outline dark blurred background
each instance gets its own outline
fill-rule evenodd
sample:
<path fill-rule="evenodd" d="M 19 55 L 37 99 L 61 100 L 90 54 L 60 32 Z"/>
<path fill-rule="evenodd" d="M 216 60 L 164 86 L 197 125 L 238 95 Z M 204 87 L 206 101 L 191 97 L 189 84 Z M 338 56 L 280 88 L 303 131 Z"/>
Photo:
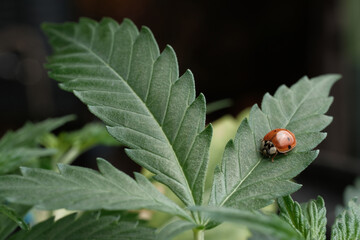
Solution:
<path fill-rule="evenodd" d="M 208 103 L 230 97 L 233 101 L 233 106 L 209 115 L 207 120 L 212 121 L 227 113 L 235 115 L 243 109 L 261 101 L 265 92 L 273 93 L 282 84 L 291 85 L 304 75 L 311 77 L 327 73 L 339 73 L 344 76 L 334 87 L 332 91 L 335 101 L 328 114 L 334 116 L 334 122 L 326 129 L 328 137 L 320 147 L 321 154 L 314 164 L 295 180 L 305 185 L 294 197 L 302 202 L 320 195 L 324 196 L 328 209 L 328 215 L 332 220 L 334 205 L 342 202 L 342 192 L 345 186 L 352 183 L 354 178 L 360 174 L 360 124 L 360 5 L 359 0 L 247 1 L 221 1 L 213 2 L 202 0 L 193 1 L 137 0 L 84 0 L 66 1 L 44 0 L 0 0 L 0 135 L 9 129 L 17 129 L 27 120 L 37 121 L 50 117 L 62 116 L 75 113 L 79 118 L 68 128 L 77 128 L 94 119 L 85 106 L 71 94 L 60 90 L 55 82 L 48 78 L 43 66 L 50 49 L 40 29 L 40 24 L 44 21 L 54 22 L 77 21 L 81 15 L 99 20 L 104 16 L 111 17 L 120 22 L 126 17 L 134 21 L 137 26 L 147 25 L 153 32 L 162 50 L 166 44 L 172 45 L 177 54 L 181 73 L 190 68 L 195 76 L 197 91 L 205 93 Z M 122 167 L 129 171 L 136 167 L 123 162 Z"/>

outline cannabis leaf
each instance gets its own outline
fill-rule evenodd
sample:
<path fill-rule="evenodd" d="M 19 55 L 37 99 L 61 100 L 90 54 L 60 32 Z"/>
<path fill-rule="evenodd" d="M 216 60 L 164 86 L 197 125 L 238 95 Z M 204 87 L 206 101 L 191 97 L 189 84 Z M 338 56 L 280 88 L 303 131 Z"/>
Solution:
<path fill-rule="evenodd" d="M 326 210 L 323 198 L 319 196 L 316 200 L 312 200 L 306 203 L 302 208 L 299 203 L 294 201 L 290 196 L 286 196 L 278 200 L 278 203 L 280 211 L 280 216 L 285 220 L 300 234 L 306 239 L 326 240 L 326 221 L 327 223 L 326 214 Z"/>
<path fill-rule="evenodd" d="M 11 172 L 17 169 L 21 165 L 23 165 L 32 160 L 40 157 L 52 155 L 56 152 L 52 149 L 44 149 L 39 147 L 39 143 L 42 136 L 59 127 L 69 121 L 75 118 L 72 116 L 64 116 L 66 117 L 45 120 L 45 121 L 34 124 L 32 123 L 28 123 L 18 130 L 14 132 L 13 131 L 9 131 L 1 138 L 0 143 L 0 174 L 3 174 Z"/>
<path fill-rule="evenodd" d="M 341 77 L 337 75 L 324 75 L 310 79 L 304 77 L 290 88 L 283 85 L 277 90 L 273 97 L 269 94 L 265 95 L 262 104 L 262 112 L 256 104 L 251 109 L 249 118 L 242 122 L 234 139 L 228 142 L 223 157 L 222 166 L 215 169 L 213 186 L 209 205 L 239 208 L 258 209 L 269 204 L 271 200 L 291 193 L 299 189 L 302 185 L 289 181 L 308 166 L 318 155 L 318 151 L 311 151 L 325 138 L 326 134 L 320 132 L 331 122 L 332 118 L 324 115 L 334 99 L 328 96 L 331 86 Z M 274 163 L 265 159 L 259 152 L 261 139 L 271 130 L 277 128 L 286 128 L 293 132 L 297 140 L 297 145 L 294 150 L 283 156 L 277 156 Z"/>
<path fill-rule="evenodd" d="M 118 146 L 121 144 L 111 136 L 107 131 L 104 125 L 100 123 L 88 123 L 81 129 L 69 132 L 62 132 L 57 135 L 50 133 L 45 135 L 41 140 L 41 144 L 47 148 L 56 149 L 56 153 L 52 159 L 53 168 L 56 168 L 56 163 L 61 163 L 70 164 L 81 154 L 91 148 L 97 145 L 114 146 Z"/>
<path fill-rule="evenodd" d="M 17 223 L 23 224 L 19 222 L 23 220 L 17 219 L 19 218 L 23 218 L 25 215 L 30 209 L 30 207 L 28 206 L 11 203 L 6 203 L 7 208 L 12 210 L 9 212 L 15 220 L 15 221 L 12 220 L 7 216 L 3 214 L 0 214 L 0 238 L 1 240 L 8 239 L 7 237 L 20 225 Z M 0 204 L 1 203 L 5 203 L 1 198 Z M 12 212 L 16 214 L 12 214 L 12 213 Z M 25 224 L 24 227 L 26 227 Z"/>
<path fill-rule="evenodd" d="M 13 208 L 9 207 L 9 206 L 4 204 L 0 204 L 0 214 L 2 214 L 6 216 L 13 221 L 19 226 L 23 229 L 28 230 L 29 230 L 29 227 L 27 223 L 22 219 L 22 216 L 19 216 Z"/>
<path fill-rule="evenodd" d="M 130 20 L 126 19 L 120 25 L 111 19 L 105 18 L 99 23 L 88 19 L 82 18 L 79 23 L 51 24 L 44 24 L 43 29 L 48 36 L 54 51 L 47 66 L 51 71 L 49 75 L 60 82 L 62 88 L 73 92 L 82 101 L 89 106 L 90 111 L 105 122 L 111 135 L 129 148 L 125 151 L 134 161 L 156 174 L 155 179 L 166 185 L 187 205 L 193 205 L 202 203 L 209 148 L 212 131 L 211 125 L 205 129 L 205 99 L 202 94 L 195 99 L 194 81 L 191 72 L 187 71 L 179 78 L 177 61 L 173 49 L 168 45 L 160 55 L 156 41 L 148 28 L 143 27 L 139 33 L 137 28 Z"/>
<path fill-rule="evenodd" d="M 22 176 L 14 175 L 0 176 L 0 195 L 13 202 L 29 205 L 33 205 L 40 209 L 52 209 L 65 208 L 73 210 L 93 210 L 102 209 L 115 210 L 147 208 L 162 211 L 188 219 L 188 214 L 177 205 L 168 199 L 163 195 L 141 174 L 135 173 L 136 182 L 129 176 L 115 168 L 106 161 L 102 159 L 97 160 L 99 172 L 87 168 L 58 164 L 59 173 L 49 170 L 33 168 L 21 168 Z"/>
<path fill-rule="evenodd" d="M 13 235 L 9 240 L 51 240 L 92 239 L 110 239 L 119 239 L 136 240 L 140 239 L 145 240 L 155 240 L 155 234 L 153 229 L 144 226 L 136 222 L 122 220 L 121 217 L 111 216 L 100 216 L 96 213 L 91 212 L 89 213 L 85 213 L 78 218 L 76 218 L 76 213 L 65 217 L 55 222 L 53 218 L 51 218 L 34 226 L 30 231 L 20 231 Z"/>
<path fill-rule="evenodd" d="M 359 200 L 360 196 L 360 177 L 358 177 L 354 180 L 354 184 L 352 185 L 348 185 L 345 189 L 343 193 L 343 204 L 345 205 L 338 204 L 335 209 L 335 213 L 336 215 L 340 215 L 345 209 L 345 207 L 351 200 L 355 202 L 356 204 L 360 204 Z"/>
<path fill-rule="evenodd" d="M 171 239 L 181 233 L 187 230 L 193 229 L 193 228 L 197 226 L 195 224 L 188 221 L 181 220 L 177 219 L 177 220 L 172 221 L 165 225 L 157 231 L 157 240 L 167 240 Z"/>
<path fill-rule="evenodd" d="M 350 185 L 345 188 L 343 196 L 344 200 L 343 198 L 344 205 L 350 201 L 352 200 L 356 202 L 358 205 L 360 202 L 359 203 L 360 193 L 360 177 L 357 177 L 354 182 L 354 185 Z"/>
<path fill-rule="evenodd" d="M 289 240 L 293 239 L 300 240 L 304 240 L 304 238 L 284 220 L 275 214 L 265 215 L 261 213 L 256 211 L 244 210 L 228 208 L 220 207 L 222 208 L 212 207 L 193 207 L 192 210 L 197 210 L 203 212 L 214 221 L 220 222 L 227 221 L 238 223 L 243 225 L 255 231 L 268 235 L 273 236 L 280 240 Z"/>
<path fill-rule="evenodd" d="M 334 224 L 332 228 L 331 240 L 346 240 L 359 239 L 360 237 L 360 207 L 356 202 L 355 200 L 351 200 L 348 204 L 347 209 L 342 212 L 336 219 Z"/>

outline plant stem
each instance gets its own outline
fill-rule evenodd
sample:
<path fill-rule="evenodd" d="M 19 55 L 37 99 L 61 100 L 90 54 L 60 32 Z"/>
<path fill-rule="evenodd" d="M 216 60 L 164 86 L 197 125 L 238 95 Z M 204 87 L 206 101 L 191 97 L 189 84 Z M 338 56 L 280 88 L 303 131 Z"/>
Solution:
<path fill-rule="evenodd" d="M 193 229 L 194 236 L 194 240 L 204 240 L 204 229 Z"/>
<path fill-rule="evenodd" d="M 69 149 L 65 154 L 60 157 L 60 159 L 58 159 L 58 163 L 70 164 L 71 163 L 80 155 L 80 152 L 78 148 L 77 147 L 73 147 Z"/>

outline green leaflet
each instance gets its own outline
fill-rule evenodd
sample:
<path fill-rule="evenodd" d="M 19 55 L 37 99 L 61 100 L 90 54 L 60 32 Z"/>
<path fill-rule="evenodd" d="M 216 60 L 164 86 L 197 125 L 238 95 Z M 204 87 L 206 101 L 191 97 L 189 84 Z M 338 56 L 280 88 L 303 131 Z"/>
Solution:
<path fill-rule="evenodd" d="M 157 240 L 167 240 L 171 239 L 181 233 L 187 230 L 189 230 L 195 228 L 196 226 L 195 224 L 188 221 L 178 220 L 174 220 L 176 221 L 172 221 L 161 228 L 157 231 Z"/>
<path fill-rule="evenodd" d="M 345 209 L 346 203 L 347 205 L 350 201 L 354 201 L 354 202 L 359 205 L 360 191 L 360 177 L 358 177 L 354 180 L 354 184 L 352 185 L 348 185 L 345 189 L 343 195 L 343 205 L 340 204 L 336 206 L 335 210 L 335 214 L 338 215 L 340 215 Z"/>
<path fill-rule="evenodd" d="M 155 233 L 153 229 L 143 226 L 136 221 L 127 221 L 115 216 L 100 216 L 96 213 L 85 213 L 76 219 L 76 214 L 72 214 L 61 219 L 56 222 L 51 218 L 34 226 L 30 231 L 20 231 L 13 235 L 9 240 L 67 240 L 90 239 L 94 240 L 97 239 L 101 240 L 106 239 L 110 240 L 112 239 L 116 240 L 120 239 L 135 240 L 141 239 L 144 240 L 155 240 Z"/>
<path fill-rule="evenodd" d="M 177 60 L 173 49 L 168 45 L 160 55 L 156 41 L 148 28 L 143 27 L 139 33 L 134 24 L 128 19 L 124 20 L 120 25 L 111 19 L 105 18 L 99 23 L 88 19 L 82 18 L 79 23 L 51 24 L 44 24 L 43 29 L 48 36 L 55 53 L 50 57 L 47 66 L 51 71 L 49 75 L 60 82 L 60 86 L 69 91 L 73 91 L 78 98 L 89 106 L 90 111 L 105 122 L 111 135 L 128 147 L 127 152 L 131 159 L 156 174 L 155 179 L 166 185 L 187 205 L 201 204 L 202 203 L 209 148 L 212 132 L 211 126 L 205 128 L 205 97 L 201 95 L 195 99 L 195 92 L 193 76 L 189 70 L 179 77 Z"/>
<path fill-rule="evenodd" d="M 291 196 L 286 196 L 278 200 L 278 203 L 280 211 L 280 216 L 285 220 L 300 234 L 307 240 L 326 240 L 326 225 L 327 221 L 326 216 L 326 210 L 324 200 L 319 196 L 316 200 L 312 200 L 307 203 L 301 207 L 299 203 L 292 200 Z"/>
<path fill-rule="evenodd" d="M 350 185 L 346 187 L 344 191 L 343 198 L 344 205 L 350 201 L 352 200 L 356 202 L 358 204 L 360 204 L 359 200 L 360 198 L 360 177 L 357 177 L 354 182 L 354 185 Z"/>
<path fill-rule="evenodd" d="M 255 211 L 244 210 L 228 208 L 208 207 L 195 207 L 191 210 L 197 210 L 203 212 L 214 221 L 228 221 L 238 223 L 258 232 L 275 237 L 280 240 L 304 240 L 304 238 L 284 220 L 275 214 L 265 215 Z"/>
<path fill-rule="evenodd" d="M 22 216 L 19 216 L 17 212 L 12 208 L 7 205 L 1 204 L 0 205 L 0 214 L 2 214 L 6 216 L 13 221 L 20 227 L 25 230 L 29 230 L 30 229 L 26 222 L 22 219 Z"/>
<path fill-rule="evenodd" d="M 114 146 L 118 146 L 121 144 L 111 136 L 108 132 L 105 126 L 101 123 L 92 122 L 87 124 L 81 129 L 69 132 L 62 132 L 57 135 L 50 133 L 46 135 L 42 138 L 41 144 L 47 148 L 56 149 L 56 153 L 52 159 L 52 169 L 55 169 L 57 163 L 71 164 L 76 158 L 84 152 L 93 147 L 97 145 Z"/>
<path fill-rule="evenodd" d="M 357 204 L 355 200 L 351 200 L 348 204 L 347 209 L 343 211 L 340 215 L 338 215 L 333 226 L 332 227 L 331 240 L 348 240 L 359 239 L 360 237 L 360 208 L 358 204 Z"/>
<path fill-rule="evenodd" d="M 11 203 L 6 203 L 6 207 L 11 209 L 10 214 L 12 215 L 13 219 L 12 221 L 8 216 L 0 213 L 0 240 L 9 239 L 7 238 L 19 225 L 19 224 L 26 228 L 27 224 L 23 222 L 21 218 L 23 218 L 25 215 L 30 209 L 30 207 L 28 206 Z M 1 198 L 0 202 L 3 205 L 5 202 Z M 12 211 L 16 213 L 14 215 Z"/>
<path fill-rule="evenodd" d="M 249 118 L 243 121 L 238 130 L 234 140 L 229 141 L 225 150 L 221 167 L 216 167 L 213 186 L 209 205 L 216 206 L 222 206 L 238 208 L 258 209 L 269 204 L 271 200 L 291 193 L 299 189 L 302 186 L 289 180 L 297 175 L 309 165 L 318 155 L 318 151 L 311 151 L 325 138 L 326 134 L 320 132 L 330 123 L 332 118 L 324 115 L 328 109 L 333 99 L 328 96 L 331 87 L 340 75 L 325 75 L 308 80 L 305 76 L 290 88 L 283 85 L 276 92 L 273 97 L 269 94 L 265 95 L 262 104 L 262 112 L 256 104 L 252 107 Z M 295 134 L 297 139 L 297 147 L 286 155 L 277 156 L 274 163 L 263 157 L 259 152 L 261 139 L 271 130 L 276 128 L 287 128 Z"/>
<path fill-rule="evenodd" d="M 45 134 L 59 127 L 72 120 L 74 120 L 74 116 L 70 115 L 59 118 L 48 119 L 38 123 L 34 123 L 28 122 L 21 128 L 16 131 L 9 131 L 1 138 L 0 145 L 0 149 L 10 149 L 18 147 L 35 147 L 38 143 L 41 137 Z"/>
<path fill-rule="evenodd" d="M 72 210 L 94 210 L 101 209 L 114 210 L 137 209 L 146 208 L 165 212 L 182 217 L 191 221 L 187 213 L 178 206 L 163 195 L 141 174 L 135 173 L 136 181 L 129 176 L 115 168 L 106 161 L 102 159 L 97 159 L 99 172 L 87 168 L 58 164 L 60 173 L 48 170 L 33 168 L 21 168 L 21 172 L 23 176 L 14 175 L 0 176 L 0 195 L 13 202 L 29 205 L 35 205 L 36 208 L 49 210 L 53 209 L 66 208 Z"/>
<path fill-rule="evenodd" d="M 16 131 L 9 131 L 1 138 L 0 143 L 0 174 L 4 174 L 9 173 L 15 170 L 20 166 L 25 164 L 32 160 L 46 156 L 53 155 L 57 152 L 53 149 L 44 149 L 39 147 L 40 138 L 69 121 L 73 120 L 75 118 L 72 116 L 66 116 L 61 118 L 49 119 L 35 124 L 31 123 L 26 123 L 23 127 Z"/>

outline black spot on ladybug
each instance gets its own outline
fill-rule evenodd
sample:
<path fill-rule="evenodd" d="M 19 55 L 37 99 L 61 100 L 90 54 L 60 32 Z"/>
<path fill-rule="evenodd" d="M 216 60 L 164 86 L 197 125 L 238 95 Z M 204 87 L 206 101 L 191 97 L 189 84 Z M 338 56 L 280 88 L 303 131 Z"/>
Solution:
<path fill-rule="evenodd" d="M 287 137 L 288 141 L 290 141 L 290 139 L 291 138 Z M 290 149 L 290 148 L 289 147 L 289 149 Z"/>
<path fill-rule="evenodd" d="M 291 145 L 288 145 L 288 149 L 291 149 Z"/>

